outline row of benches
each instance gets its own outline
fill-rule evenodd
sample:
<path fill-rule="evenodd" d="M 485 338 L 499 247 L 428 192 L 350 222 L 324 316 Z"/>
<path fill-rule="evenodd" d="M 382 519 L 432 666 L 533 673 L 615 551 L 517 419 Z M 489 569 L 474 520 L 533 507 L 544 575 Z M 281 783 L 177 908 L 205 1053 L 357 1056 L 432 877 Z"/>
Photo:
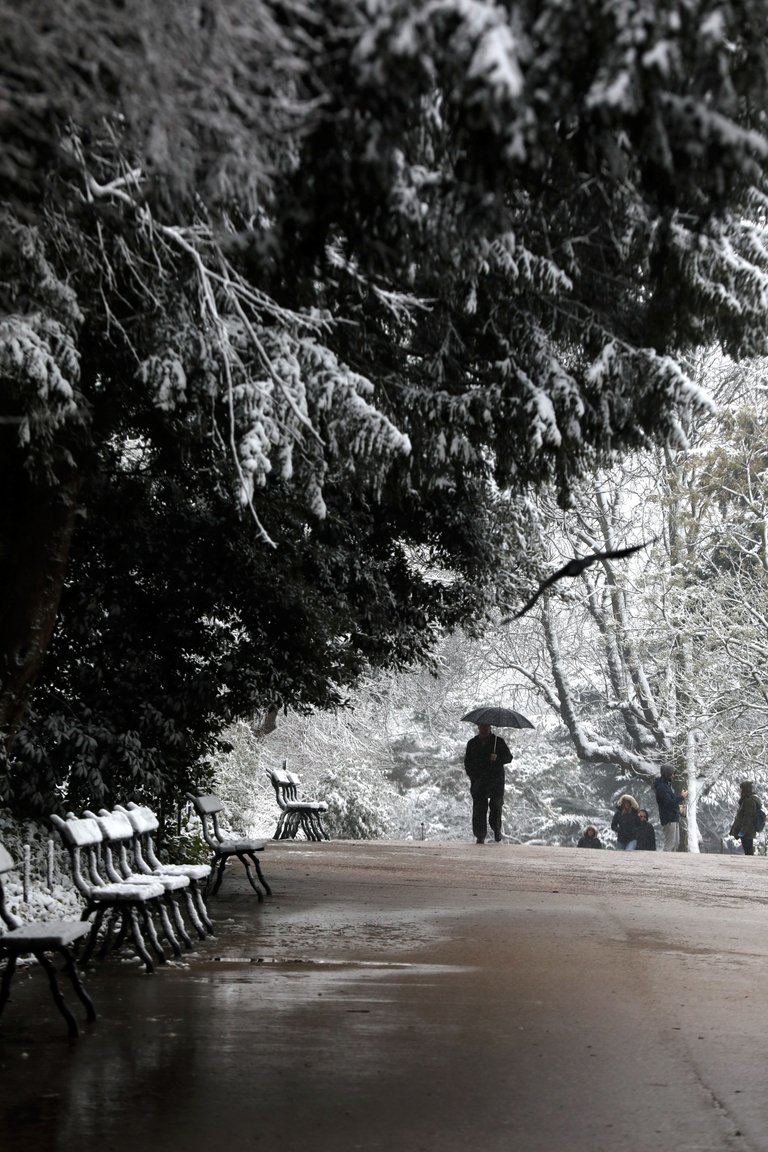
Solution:
<path fill-rule="evenodd" d="M 11 854 L 0 844 L 0 920 L 5 929 L 0 936 L 0 958 L 7 960 L 0 984 L 0 1014 L 9 998 L 11 984 L 19 957 L 31 954 L 46 971 L 54 1001 L 65 1019 L 70 1037 L 78 1034 L 77 1021 L 62 996 L 51 955 L 60 957 L 66 974 L 90 1021 L 96 1017 L 94 1005 L 82 984 L 75 961 L 75 948 L 84 943 L 77 963 L 85 965 L 98 945 L 101 956 L 129 940 L 148 973 L 167 961 L 163 941 L 176 957 L 193 944 L 183 914 L 201 939 L 215 932 L 204 901 L 209 887 L 218 891 L 227 861 L 233 857 L 240 859 L 260 900 L 272 892 L 255 855 L 265 849 L 266 840 L 227 840 L 217 821 L 224 806 L 216 795 L 189 796 L 202 822 L 204 837 L 212 854 L 211 864 L 163 864 L 157 856 L 152 836 L 158 828 L 158 819 L 148 807 L 135 804 L 64 819 L 54 814 L 51 819 L 69 855 L 73 881 L 83 903 L 82 920 L 62 920 L 24 924 L 8 909 L 1 877 L 15 867 Z"/>
<path fill-rule="evenodd" d="M 98 944 L 101 956 L 129 939 L 148 973 L 167 961 L 161 937 L 178 957 L 192 943 L 183 914 L 201 939 L 214 933 L 204 900 L 209 888 L 214 895 L 219 889 L 227 862 L 234 857 L 243 863 L 248 880 L 261 901 L 272 892 L 256 856 L 266 848 L 266 840 L 227 839 L 218 820 L 225 807 L 217 796 L 186 794 L 201 821 L 204 840 L 211 851 L 211 864 L 163 864 L 156 854 L 153 837 L 160 824 L 152 809 L 133 803 L 96 813 L 88 811 L 82 816 L 50 817 L 69 855 L 73 879 L 84 905 L 80 921 L 62 920 L 24 924 L 8 909 L 1 877 L 16 867 L 8 851 L 0 843 L 0 958 L 7 960 L 0 982 L 0 1014 L 7 1003 L 18 958 L 31 954 L 46 971 L 55 1003 L 66 1021 L 70 1037 L 78 1034 L 77 1021 L 63 999 L 50 953 L 61 957 L 64 969 L 90 1020 L 96 1019 L 94 1004 L 80 981 L 73 951 L 86 939 L 79 963 L 85 965 Z M 320 819 L 328 804 L 298 798 L 299 779 L 284 766 L 268 772 L 281 812 L 274 839 L 294 838 L 301 830 L 309 840 L 329 839 Z"/>

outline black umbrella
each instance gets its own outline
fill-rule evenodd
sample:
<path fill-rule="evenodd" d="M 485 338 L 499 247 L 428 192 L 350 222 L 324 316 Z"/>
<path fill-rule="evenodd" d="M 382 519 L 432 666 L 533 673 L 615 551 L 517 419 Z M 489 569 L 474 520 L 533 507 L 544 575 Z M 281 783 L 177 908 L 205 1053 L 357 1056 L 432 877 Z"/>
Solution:
<path fill-rule="evenodd" d="M 484 724 L 521 729 L 529 728 L 533 730 L 534 726 L 524 715 L 510 709 L 498 707 L 478 707 L 467 712 L 461 719 L 478 725 Z"/>

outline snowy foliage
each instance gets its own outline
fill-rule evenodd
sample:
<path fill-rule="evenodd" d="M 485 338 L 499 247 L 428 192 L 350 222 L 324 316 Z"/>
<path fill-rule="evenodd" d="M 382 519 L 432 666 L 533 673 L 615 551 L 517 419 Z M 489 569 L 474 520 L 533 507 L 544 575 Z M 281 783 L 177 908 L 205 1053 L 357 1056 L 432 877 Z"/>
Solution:
<path fill-rule="evenodd" d="M 33 468 L 47 472 L 52 463 L 51 448 L 57 434 L 83 419 L 78 396 L 80 357 L 77 346 L 77 335 L 83 319 L 74 292 L 57 275 L 47 258 L 41 238 L 35 229 L 22 225 L 5 211 L 0 214 L 0 256 L 3 260 L 5 309 L 0 309 L 0 377 L 3 381 L 3 421 L 13 429 L 17 445 L 24 449 Z"/>
<path fill-rule="evenodd" d="M 753 0 L 323 0 L 315 5 L 226 0 L 214 5 L 138 0 L 130 9 L 77 0 L 56 12 L 46 0 L 0 2 L 0 45 L 9 75 L 1 127 L 0 191 L 6 205 L 0 242 L 11 272 L 0 285 L 0 368 L 7 383 L 0 478 L 5 491 L 20 490 L 30 474 L 46 482 L 35 492 L 35 517 L 7 532 L 41 540 L 25 571 L 4 576 L 2 597 L 20 625 L 2 638 L 0 668 L 18 672 L 0 692 L 0 726 L 11 736 L 19 729 L 31 685 L 65 733 L 58 691 L 74 718 L 65 744 L 22 736 L 34 797 L 54 792 L 72 743 L 79 751 L 66 770 L 97 786 L 126 788 L 133 779 L 157 792 L 196 770 L 219 725 L 251 706 L 334 704 L 370 668 L 400 668 L 426 655 L 442 627 L 477 627 L 515 578 L 515 565 L 501 562 L 493 518 L 501 500 L 514 520 L 504 558 L 528 568 L 521 500 L 550 483 L 562 504 L 578 493 L 579 476 L 637 446 L 686 444 L 693 415 L 708 408 L 686 356 L 716 341 L 733 355 L 765 351 L 768 246 L 765 241 L 767 52 L 762 6 Z M 200 566 L 197 601 L 183 572 L 173 586 L 191 607 L 174 649 L 170 630 L 144 628 L 138 601 L 162 601 L 176 565 L 152 524 L 168 511 L 190 526 L 181 543 Z M 77 678 L 78 653 L 110 634 L 121 653 L 110 690 L 99 701 Z M 127 557 L 124 542 L 85 521 L 105 523 L 110 484 L 127 509 L 137 502 L 141 546 Z M 46 683 L 43 662 L 68 563 L 84 589 L 68 595 L 58 658 L 67 683 Z M 262 621 L 239 593 L 230 598 L 215 553 L 225 555 L 234 586 L 244 572 L 265 601 Z M 133 632 L 153 649 L 120 648 L 114 614 L 130 599 Z M 140 738 L 120 703 L 120 689 L 142 690 Z M 160 692 L 136 672 L 143 657 L 174 686 Z M 442 583 L 418 576 L 408 554 L 421 547 Z M 108 747 L 127 748 L 112 781 Z M 69 513 L 61 514 L 62 471 L 67 466 Z"/>
<path fill-rule="evenodd" d="M 82 901 L 72 879 L 68 856 L 56 838 L 52 839 L 49 830 L 34 822 L 20 822 L 12 819 L 0 808 L 0 841 L 9 852 L 17 866 L 15 871 L 4 875 L 4 886 L 8 907 L 12 914 L 24 922 L 55 918 L 79 919 L 82 909 Z M 28 888 L 25 884 L 25 869 L 27 874 Z"/>
<path fill-rule="evenodd" d="M 500 681 L 493 683 L 479 643 L 457 635 L 441 644 L 438 672 L 372 678 L 356 693 L 345 711 L 280 718 L 276 731 L 258 738 L 252 725 L 242 721 L 227 732 L 233 751 L 216 758 L 212 765 L 218 791 L 225 797 L 242 834 L 272 834 L 279 811 L 265 772 L 285 761 L 301 780 L 300 795 L 329 802 L 329 811 L 324 823 L 332 838 L 368 838 L 464 840 L 470 837 L 471 799 L 462 760 L 466 743 L 475 729 L 459 720 L 469 703 L 504 691 Z M 615 772 L 584 773 L 560 731 L 545 726 L 541 732 L 504 733 L 515 755 L 507 774 L 504 832 L 509 842 L 571 845 L 588 822 L 603 828 L 609 823 L 612 792 L 618 786 Z"/>
<path fill-rule="evenodd" d="M 389 313 L 386 336 L 402 387 L 412 378 L 438 423 L 450 409 L 449 459 L 477 467 L 487 456 L 489 411 L 513 433 L 521 464 L 497 460 L 500 476 L 524 479 L 544 451 L 571 457 L 652 431 L 645 413 L 655 403 L 662 433 L 681 427 L 673 414 L 701 401 L 666 348 L 705 340 L 718 329 L 730 348 L 754 352 L 761 338 L 767 263 L 760 208 L 768 145 L 758 129 L 764 47 L 750 34 L 759 19 L 751 3 L 652 6 L 638 0 L 505 6 L 484 0 L 342 2 L 328 21 L 300 7 L 279 14 L 260 0 L 228 0 L 212 19 L 196 21 L 184 3 L 170 3 L 162 20 L 148 2 L 131 16 L 144 31 L 140 41 L 125 35 L 125 15 L 79 0 L 66 27 L 37 4 L 2 12 L 8 50 L 44 78 L 39 100 L 18 84 L 11 109 L 19 156 L 34 152 L 32 127 L 50 101 L 70 115 L 52 188 L 53 211 L 28 237 L 49 260 L 69 264 L 71 302 L 134 357 L 134 369 L 165 413 L 221 403 L 216 425 L 244 499 L 257 507 L 257 491 L 273 471 L 305 493 L 309 515 L 324 515 L 328 471 L 362 469 L 375 491 L 413 445 L 409 406 L 396 401 L 368 342 L 380 326 L 363 296 Z M 68 372 L 52 373 L 53 329 L 40 347 L 9 336 L 9 360 L 50 382 L 36 400 L 56 411 L 78 359 L 70 346 Z M 444 378 L 452 309 L 476 316 L 491 337 L 489 360 L 470 331 L 464 332 L 467 386 L 450 370 L 449 406 L 422 377 Z M 86 82 L 66 64 L 86 38 L 90 58 L 103 61 L 105 76 Z M 149 324 L 121 306 L 122 285 L 153 313 Z M 22 176 L 6 161 L 8 187 Z M 420 435 L 417 450 L 441 452 Z M 658 323 L 679 326 L 656 340 Z M 673 278 L 676 303 L 663 298 Z M 293 267 L 297 291 L 285 291 Z"/>
<path fill-rule="evenodd" d="M 544 593 L 529 616 L 509 627 L 502 642 L 486 652 L 490 664 L 507 671 L 515 684 L 532 686 L 568 729 L 574 749 L 585 765 L 612 765 L 620 778 L 644 790 L 643 804 L 653 801 L 647 785 L 664 763 L 672 766 L 688 792 L 689 848 L 697 851 L 696 826 L 700 822 L 706 844 L 718 843 L 741 777 L 752 777 L 760 791 L 765 788 L 766 720 L 764 686 L 768 669 L 765 641 L 765 505 L 762 478 L 765 468 L 765 408 L 761 365 L 751 375 L 714 356 L 706 370 L 711 391 L 723 402 L 717 412 L 685 430 L 691 450 L 650 454 L 601 477 L 565 513 L 550 505 L 531 506 L 529 539 L 541 570 L 559 568 L 569 557 L 647 541 L 647 548 L 629 559 L 592 565 L 577 579 L 563 578 Z"/>

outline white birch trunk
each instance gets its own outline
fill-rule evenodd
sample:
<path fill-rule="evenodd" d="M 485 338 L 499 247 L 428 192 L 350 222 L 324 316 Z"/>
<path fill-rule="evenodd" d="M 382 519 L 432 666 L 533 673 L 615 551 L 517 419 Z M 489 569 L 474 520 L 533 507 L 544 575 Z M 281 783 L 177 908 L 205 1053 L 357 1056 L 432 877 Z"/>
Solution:
<path fill-rule="evenodd" d="M 691 853 L 700 853 L 700 839 L 697 821 L 697 804 L 696 753 L 696 732 L 690 731 L 686 739 L 685 757 L 687 797 L 687 850 Z"/>

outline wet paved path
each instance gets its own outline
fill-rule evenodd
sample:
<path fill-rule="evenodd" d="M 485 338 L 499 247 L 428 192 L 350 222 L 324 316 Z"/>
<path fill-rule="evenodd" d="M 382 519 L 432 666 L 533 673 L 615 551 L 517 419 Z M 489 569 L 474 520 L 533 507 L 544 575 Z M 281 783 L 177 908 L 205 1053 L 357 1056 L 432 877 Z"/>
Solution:
<path fill-rule="evenodd" d="M 96 962 L 87 979 L 101 1018 L 70 1043 L 39 970 L 18 978 L 0 1026 L 0 1151 L 8 1152 L 197 1152 L 213 1149 L 337 1152 L 454 1152 L 478 1149 L 541 1152 L 762 1150 L 768 1147 L 768 1092 L 764 1086 L 768 1046 L 768 862 L 760 858 L 635 854 L 448 843 L 271 844 L 263 863 L 275 895 L 260 906 L 233 864 L 211 908 L 219 934 L 180 961 L 149 977 L 132 961 Z"/>

